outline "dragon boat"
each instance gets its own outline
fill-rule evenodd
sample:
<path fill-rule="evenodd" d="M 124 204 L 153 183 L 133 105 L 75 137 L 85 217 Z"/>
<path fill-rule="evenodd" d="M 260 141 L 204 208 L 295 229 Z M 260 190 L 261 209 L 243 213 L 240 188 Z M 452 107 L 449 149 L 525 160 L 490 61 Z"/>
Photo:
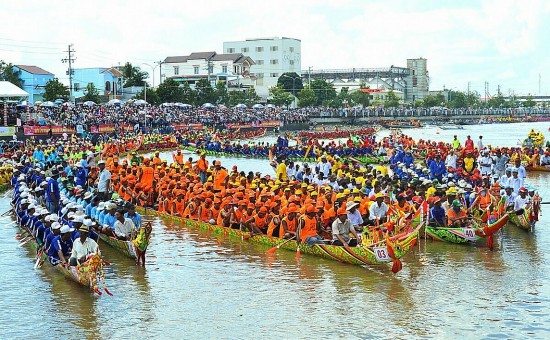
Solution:
<path fill-rule="evenodd" d="M 550 165 L 528 165 L 527 167 L 526 165 L 526 170 L 529 171 L 546 172 L 550 172 Z"/>
<path fill-rule="evenodd" d="M 145 265 L 145 254 L 150 241 L 152 226 L 152 222 L 147 222 L 144 226 L 139 229 L 135 235 L 133 235 L 132 240 L 128 241 L 120 240 L 114 237 L 97 232 L 101 241 L 115 249 L 124 255 L 135 260 L 139 264 Z"/>
<path fill-rule="evenodd" d="M 434 240 L 457 244 L 474 243 L 487 237 L 487 245 L 492 251 L 493 247 L 493 235 L 499 230 L 505 226 L 511 216 L 516 214 L 503 214 L 498 220 L 493 223 L 484 223 L 480 220 L 472 218 L 468 218 L 470 223 L 465 227 L 442 227 L 426 226 L 425 231 L 427 236 Z"/>
<path fill-rule="evenodd" d="M 402 269 L 402 264 L 400 260 L 404 255 L 416 245 L 418 241 L 419 232 L 423 226 L 423 222 L 414 228 L 393 236 L 387 237 L 381 241 L 369 243 L 360 247 L 339 246 L 335 246 L 327 244 L 317 244 L 313 246 L 303 243 L 298 244 L 296 241 L 261 235 L 250 236 L 249 232 L 242 231 L 238 229 L 233 229 L 187 219 L 171 215 L 166 213 L 153 210 L 146 210 L 141 207 L 135 207 L 142 212 L 169 219 L 179 222 L 190 228 L 208 231 L 214 234 L 222 235 L 244 239 L 254 243 L 263 244 L 271 247 L 278 246 L 282 249 L 288 250 L 296 252 L 298 247 L 302 253 L 351 264 L 368 266 L 379 265 L 384 265 L 392 261 L 392 272 L 397 273 Z"/>
<path fill-rule="evenodd" d="M 208 155 L 212 156 L 241 157 L 259 159 L 269 159 L 269 155 L 256 155 L 240 153 L 225 152 L 219 151 L 209 150 L 198 148 L 195 146 L 183 146 L 182 149 L 191 152 L 197 153 L 204 152 Z M 360 163 L 365 164 L 377 164 L 380 160 L 384 160 L 384 157 L 358 156 L 352 158 Z M 297 156 L 293 157 L 287 157 L 290 161 L 299 162 L 317 162 L 317 159 L 314 157 L 300 157 Z"/>
<path fill-rule="evenodd" d="M 87 287 L 95 293 L 99 295 L 103 293 L 100 287 L 100 283 L 103 285 L 103 289 L 107 294 L 112 296 L 112 294 L 106 287 L 104 279 L 103 267 L 104 261 L 99 254 L 90 255 L 85 263 L 75 266 L 71 266 L 65 267 L 60 264 L 51 266 L 54 270 L 60 273 L 66 278 L 82 286 Z M 22 242 L 27 244 L 37 254 L 35 258 L 36 262 L 35 267 L 44 263 L 44 262 L 48 262 L 47 255 L 42 248 L 41 242 L 32 235 L 28 229 L 23 227 L 18 224 L 19 235 L 27 235 Z"/>
<path fill-rule="evenodd" d="M 515 213 L 510 213 L 510 221 L 509 219 L 510 224 L 519 228 L 523 230 L 529 231 L 535 226 L 536 220 L 535 216 L 539 217 L 538 216 L 538 210 L 536 216 L 532 208 L 528 208 L 523 210 L 524 211 L 517 214 Z"/>

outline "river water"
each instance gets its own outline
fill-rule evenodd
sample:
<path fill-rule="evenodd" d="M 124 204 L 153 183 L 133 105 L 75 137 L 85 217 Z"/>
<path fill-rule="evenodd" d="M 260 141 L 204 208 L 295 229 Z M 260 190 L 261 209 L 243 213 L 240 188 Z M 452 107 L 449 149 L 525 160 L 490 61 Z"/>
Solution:
<path fill-rule="evenodd" d="M 147 254 L 147 268 L 143 269 L 105 245 L 101 245 L 104 255 L 113 264 L 105 269 L 107 284 L 114 296 L 96 297 L 88 290 L 65 279 L 46 265 L 37 270 L 33 269 L 33 255 L 29 249 L 17 247 L 16 229 L 8 218 L 0 220 L 0 285 L 1 289 L 0 308 L 4 312 L 0 320 L 0 339 L 25 338 L 128 338 L 132 337 L 209 339 L 318 338 L 420 338 L 454 339 L 459 336 L 467 338 L 550 338 L 550 254 L 549 214 L 544 212 L 532 234 L 507 226 L 496 238 L 496 250 L 490 251 L 484 246 L 464 246 L 426 242 L 405 257 L 403 271 L 393 275 L 388 267 L 365 268 L 303 255 L 298 262 L 293 253 L 281 249 L 274 255 L 265 254 L 268 247 L 234 239 L 220 238 L 151 216 L 144 217 L 154 221 L 152 241 Z M 487 142 L 496 145 L 515 145 L 518 139 L 523 139 L 530 128 L 530 124 L 468 126 L 465 130 L 413 129 L 406 131 L 414 137 L 450 140 L 455 132 L 461 139 L 469 133 L 475 141 L 480 134 Z M 228 166 L 236 163 L 241 170 L 272 172 L 266 161 L 223 159 Z M 550 198 L 549 173 L 529 173 L 529 183 L 539 188 L 543 198 Z M 9 199 L 0 199 L 1 212 L 9 208 Z M 548 122 L 536 127 L 547 132 Z M 428 258 L 426 265 L 419 258 Z"/>

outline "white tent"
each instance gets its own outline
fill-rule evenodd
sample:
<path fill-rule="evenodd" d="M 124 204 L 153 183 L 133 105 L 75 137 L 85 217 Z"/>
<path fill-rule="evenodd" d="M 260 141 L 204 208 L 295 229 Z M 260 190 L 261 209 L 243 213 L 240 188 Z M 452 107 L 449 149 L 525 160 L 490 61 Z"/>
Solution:
<path fill-rule="evenodd" d="M 0 81 L 0 98 L 5 97 L 28 97 L 29 95 L 28 93 L 15 85 L 7 81 Z"/>

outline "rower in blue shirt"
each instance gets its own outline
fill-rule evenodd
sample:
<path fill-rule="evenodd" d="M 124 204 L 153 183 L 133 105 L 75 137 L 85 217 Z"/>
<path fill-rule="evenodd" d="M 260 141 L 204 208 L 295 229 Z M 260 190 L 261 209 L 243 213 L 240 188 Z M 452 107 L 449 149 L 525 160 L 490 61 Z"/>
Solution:
<path fill-rule="evenodd" d="M 70 256 L 72 249 L 72 245 L 71 232 L 75 230 L 71 229 L 68 225 L 63 225 L 60 230 L 60 234 L 54 237 L 48 254 L 51 265 L 56 265 L 60 263 L 63 265 L 68 265 L 68 260 Z"/>
<path fill-rule="evenodd" d="M 446 227 L 447 223 L 446 213 L 444 208 L 441 205 L 441 200 L 438 196 L 434 201 L 434 205 L 430 210 L 430 225 L 437 227 Z"/>
<path fill-rule="evenodd" d="M 135 211 L 135 207 L 134 205 L 130 205 L 129 207 L 128 205 L 128 211 L 129 212 L 125 213 L 124 217 L 127 218 L 131 219 L 137 229 L 139 229 L 141 227 L 142 223 L 142 218 L 140 214 Z"/>

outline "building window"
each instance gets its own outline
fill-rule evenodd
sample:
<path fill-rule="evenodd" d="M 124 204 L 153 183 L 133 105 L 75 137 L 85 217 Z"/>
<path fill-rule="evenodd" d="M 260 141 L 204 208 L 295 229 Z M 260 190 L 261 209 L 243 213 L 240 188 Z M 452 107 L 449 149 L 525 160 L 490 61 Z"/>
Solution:
<path fill-rule="evenodd" d="M 80 91 L 80 85 L 79 83 L 75 83 L 73 84 L 74 90 L 75 91 Z"/>
<path fill-rule="evenodd" d="M 174 66 L 174 75 L 179 75 L 179 66 Z"/>
<path fill-rule="evenodd" d="M 289 64 L 291 65 L 294 65 L 294 60 L 289 60 Z"/>
<path fill-rule="evenodd" d="M 264 48 L 262 47 L 256 47 L 255 50 L 257 52 L 263 52 Z"/>
<path fill-rule="evenodd" d="M 213 65 L 209 65 L 208 67 L 208 71 L 209 73 L 213 73 Z"/>
<path fill-rule="evenodd" d="M 270 52 L 271 51 L 273 52 L 278 51 L 278 46 L 271 46 L 270 48 Z"/>
<path fill-rule="evenodd" d="M 194 66 L 193 68 L 194 70 L 194 74 L 197 75 L 199 74 L 199 66 Z"/>
<path fill-rule="evenodd" d="M 235 49 L 233 48 L 228 48 L 227 51 L 227 53 L 234 53 L 235 51 Z"/>
<path fill-rule="evenodd" d="M 279 64 L 278 63 L 278 59 L 272 59 L 271 61 L 270 59 L 270 64 L 273 65 Z"/>
<path fill-rule="evenodd" d="M 262 60 L 257 60 L 256 63 L 258 65 L 263 65 L 264 63 L 264 61 Z"/>
<path fill-rule="evenodd" d="M 271 73 L 270 76 L 274 78 L 277 78 L 278 77 L 278 73 Z"/>
<path fill-rule="evenodd" d="M 242 53 L 246 53 L 250 50 L 249 49 L 248 47 L 245 47 L 241 48 L 241 50 Z"/>
<path fill-rule="evenodd" d="M 257 73 L 254 75 L 258 78 L 263 78 L 264 77 L 264 73 Z"/>
<path fill-rule="evenodd" d="M 228 70 L 227 65 L 223 65 L 222 68 L 222 73 L 227 73 L 227 68 Z"/>
<path fill-rule="evenodd" d="M 289 51 L 291 52 L 294 52 L 294 47 L 289 47 Z"/>
<path fill-rule="evenodd" d="M 417 82 L 418 84 L 417 77 L 415 76 L 413 76 L 412 81 L 412 85 L 413 87 L 417 87 Z"/>

